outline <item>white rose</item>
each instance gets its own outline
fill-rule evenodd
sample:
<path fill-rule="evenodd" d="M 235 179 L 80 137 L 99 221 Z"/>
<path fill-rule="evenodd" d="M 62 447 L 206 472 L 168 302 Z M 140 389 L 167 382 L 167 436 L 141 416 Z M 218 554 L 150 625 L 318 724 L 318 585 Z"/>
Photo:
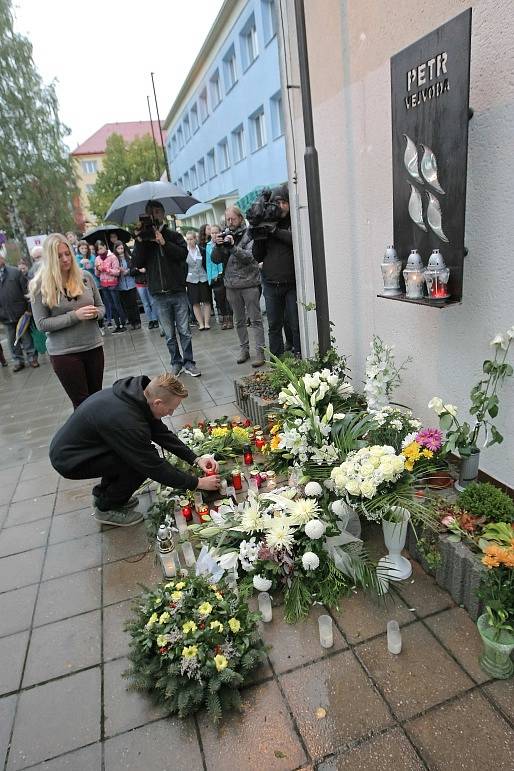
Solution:
<path fill-rule="evenodd" d="M 491 340 L 490 345 L 493 346 L 498 346 L 505 350 L 507 349 L 508 345 L 508 333 L 506 334 L 498 334 Z"/>
<path fill-rule="evenodd" d="M 444 404 L 444 410 L 452 416 L 455 417 L 457 414 L 457 407 L 451 404 Z"/>
<path fill-rule="evenodd" d="M 318 567 L 320 562 L 318 557 L 315 553 L 311 552 L 305 552 L 302 558 L 302 565 L 305 570 L 314 570 Z"/>
<path fill-rule="evenodd" d="M 514 326 L 513 326 L 507 330 L 506 333 L 506 334 L 509 339 L 510 340 L 514 338 Z"/>
<path fill-rule="evenodd" d="M 346 489 L 350 495 L 358 495 L 360 491 L 360 486 L 358 481 L 353 479 L 350 479 L 346 484 Z"/>
<path fill-rule="evenodd" d="M 363 496 L 367 498 L 372 498 L 376 493 L 376 487 L 373 482 L 373 481 L 368 479 L 363 482 L 360 487 L 360 491 Z"/>
<path fill-rule="evenodd" d="M 373 474 L 374 470 L 375 467 L 373 463 L 368 461 L 368 462 L 363 463 L 361 467 L 361 475 L 366 478 L 371 476 Z"/>
<path fill-rule="evenodd" d="M 305 525 L 304 529 L 305 533 L 309 538 L 313 539 L 317 539 L 321 538 L 324 534 L 326 529 L 326 525 L 321 520 L 317 519 L 312 519 Z"/>
<path fill-rule="evenodd" d="M 323 494 L 323 490 L 321 486 L 318 482 L 314 481 L 309 481 L 305 486 L 305 495 L 309 497 L 319 497 Z"/>
<path fill-rule="evenodd" d="M 444 410 L 444 407 L 442 399 L 438 397 L 433 397 L 428 404 L 428 409 L 434 409 L 437 415 L 441 415 Z"/>
<path fill-rule="evenodd" d="M 272 581 L 263 577 L 259 574 L 255 574 L 253 577 L 253 587 L 259 591 L 268 591 L 272 585 Z"/>

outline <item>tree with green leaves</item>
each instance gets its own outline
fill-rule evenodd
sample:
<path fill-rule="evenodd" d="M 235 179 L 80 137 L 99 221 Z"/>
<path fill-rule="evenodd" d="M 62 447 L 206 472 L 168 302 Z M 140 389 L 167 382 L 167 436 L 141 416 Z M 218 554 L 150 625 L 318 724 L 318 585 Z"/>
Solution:
<path fill-rule="evenodd" d="M 72 198 L 77 191 L 72 164 L 64 139 L 70 131 L 60 122 L 54 83 L 45 85 L 33 61 L 31 43 L 27 38 L 15 31 L 11 0 L 0 0 L 0 225 L 25 248 L 24 236 L 28 233 L 42 233 L 73 228 Z"/>
<path fill-rule="evenodd" d="M 130 143 L 126 143 L 121 135 L 114 133 L 107 140 L 102 170 L 98 174 L 93 190 L 89 196 L 90 209 L 99 220 L 103 220 L 107 211 L 117 196 L 128 186 L 136 184 L 146 180 L 159 179 L 163 168 L 157 168 L 155 150 L 152 137 L 148 135 L 137 137 Z"/>

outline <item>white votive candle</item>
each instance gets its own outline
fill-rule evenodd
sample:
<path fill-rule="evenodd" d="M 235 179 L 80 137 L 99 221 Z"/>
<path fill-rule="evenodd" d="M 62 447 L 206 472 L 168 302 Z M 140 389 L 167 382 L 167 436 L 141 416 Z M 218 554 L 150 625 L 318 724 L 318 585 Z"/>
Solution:
<path fill-rule="evenodd" d="M 183 543 L 182 542 L 181 547 L 182 551 L 186 565 L 186 566 L 191 567 L 195 565 L 196 561 L 194 551 L 189 541 L 187 541 Z"/>
<path fill-rule="evenodd" d="M 320 642 L 321 646 L 325 648 L 331 648 L 333 645 L 333 633 L 332 618 L 328 615 L 320 615 L 318 619 Z"/>
<path fill-rule="evenodd" d="M 400 630 L 398 622 L 395 620 L 390 620 L 387 624 L 387 645 L 389 653 L 398 654 L 402 651 L 402 639 Z"/>
<path fill-rule="evenodd" d="M 265 622 L 271 622 L 272 618 L 272 610 L 271 599 L 270 595 L 266 592 L 262 592 L 258 594 L 258 608 L 262 615 L 262 620 Z"/>

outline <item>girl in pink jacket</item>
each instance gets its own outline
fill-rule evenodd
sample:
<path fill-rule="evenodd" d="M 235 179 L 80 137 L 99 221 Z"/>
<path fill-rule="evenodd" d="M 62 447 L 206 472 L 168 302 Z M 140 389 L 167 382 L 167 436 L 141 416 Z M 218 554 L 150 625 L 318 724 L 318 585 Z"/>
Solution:
<path fill-rule="evenodd" d="M 108 296 L 112 312 L 112 316 L 116 326 L 112 333 L 124 332 L 127 320 L 120 301 L 119 292 L 117 288 L 120 272 L 120 265 L 116 256 L 108 250 L 104 242 L 97 240 L 96 245 L 95 274 L 99 277 L 102 296 Z"/>

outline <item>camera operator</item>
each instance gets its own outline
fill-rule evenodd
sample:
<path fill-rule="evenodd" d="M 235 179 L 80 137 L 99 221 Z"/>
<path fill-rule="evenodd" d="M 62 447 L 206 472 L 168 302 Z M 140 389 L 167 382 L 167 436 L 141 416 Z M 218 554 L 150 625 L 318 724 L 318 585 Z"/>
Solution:
<path fill-rule="evenodd" d="M 211 257 L 213 263 L 224 265 L 224 279 L 227 299 L 234 311 L 234 321 L 240 343 L 241 351 L 236 363 L 241 364 L 250 359 L 248 331 L 246 321 L 249 317 L 252 326 L 256 351 L 256 357 L 252 364 L 255 369 L 265 363 L 263 350 L 265 342 L 263 324 L 260 306 L 260 278 L 258 265 L 253 256 L 251 239 L 241 210 L 236 206 L 229 206 L 225 212 L 226 230 L 217 235 Z"/>
<path fill-rule="evenodd" d="M 289 196 L 287 184 L 273 190 L 270 195 L 266 190 L 263 194 L 263 200 L 257 202 L 252 208 L 254 212 L 249 211 L 248 216 L 252 225 L 251 232 L 254 238 L 253 245 L 253 254 L 257 262 L 262 265 L 262 281 L 269 326 L 268 330 L 270 350 L 276 356 L 280 356 L 284 353 L 283 330 L 284 324 L 288 324 L 291 332 L 293 352 L 295 356 L 301 356 L 295 272 L 289 204 Z"/>
<path fill-rule="evenodd" d="M 189 320 L 189 309 L 186 291 L 187 259 L 188 252 L 186 243 L 182 235 L 170 229 L 164 222 L 165 212 L 161 203 L 157 201 L 149 201 L 145 208 L 146 215 L 141 218 L 136 234 L 132 262 L 134 268 L 145 268 L 148 281 L 148 288 L 155 301 L 158 317 L 167 339 L 167 344 L 171 357 L 171 373 L 176 376 L 183 372 L 197 378 L 201 374 L 194 361 Z M 177 343 L 177 332 L 180 339 L 182 354 Z"/>

